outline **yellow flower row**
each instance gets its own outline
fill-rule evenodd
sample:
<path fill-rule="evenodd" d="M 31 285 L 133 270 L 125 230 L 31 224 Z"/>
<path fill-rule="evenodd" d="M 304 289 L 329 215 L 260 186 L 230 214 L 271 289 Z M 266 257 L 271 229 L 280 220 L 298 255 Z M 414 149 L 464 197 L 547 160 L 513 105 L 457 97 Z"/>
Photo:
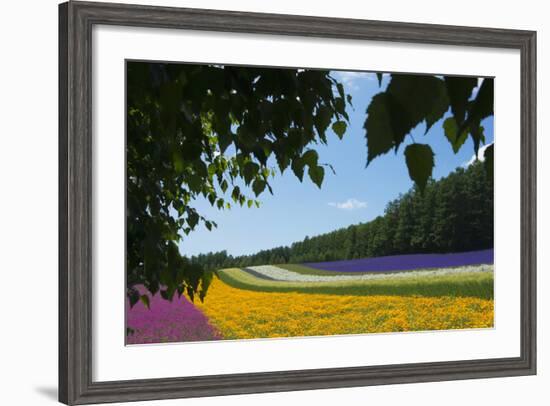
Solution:
<path fill-rule="evenodd" d="M 204 303 L 195 303 L 207 316 L 212 324 L 219 329 L 225 339 L 259 338 L 351 334 L 406 331 L 439 330 L 492 327 L 494 318 L 493 301 L 475 298 L 461 297 L 416 297 L 394 296 L 367 296 L 291 293 L 258 292 L 233 288 L 216 278 L 210 287 Z"/>

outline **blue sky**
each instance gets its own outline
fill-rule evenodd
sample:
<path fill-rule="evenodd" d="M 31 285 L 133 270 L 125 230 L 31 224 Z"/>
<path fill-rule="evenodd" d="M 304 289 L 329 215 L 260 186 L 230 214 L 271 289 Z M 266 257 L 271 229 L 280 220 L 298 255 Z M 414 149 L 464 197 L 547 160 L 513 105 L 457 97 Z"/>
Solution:
<path fill-rule="evenodd" d="M 352 93 L 354 110 L 350 111 L 350 124 L 344 137 L 341 141 L 331 131 L 328 137 L 328 145 L 314 145 L 319 154 L 319 162 L 332 164 L 337 175 L 326 169 L 324 182 L 320 190 L 306 175 L 302 184 L 289 168 L 282 176 L 277 169 L 277 175 L 271 182 L 274 194 L 270 195 L 267 191 L 260 195 L 261 206 L 251 208 L 234 206 L 229 210 L 218 210 L 202 197 L 191 204 L 199 213 L 219 225 L 210 232 L 202 224 L 180 242 L 180 251 L 186 256 L 224 250 L 233 255 L 248 254 L 301 240 L 306 236 L 313 236 L 353 224 L 369 221 L 382 214 L 387 203 L 412 187 L 403 155 L 403 151 L 406 145 L 413 142 L 409 136 L 396 153 L 392 152 L 377 158 L 365 169 L 367 153 L 365 135 L 363 127 L 366 109 L 373 96 L 384 89 L 390 79 L 385 76 L 381 88 L 374 73 L 333 72 L 333 76 L 342 82 L 347 92 Z M 437 179 L 445 176 L 457 167 L 464 165 L 473 158 L 473 144 L 469 138 L 458 154 L 454 154 L 448 141 L 443 137 L 442 119 L 424 136 L 425 126 L 423 122 L 411 132 L 416 142 L 430 144 L 435 154 L 435 165 L 433 177 Z M 493 143 L 493 118 L 483 121 L 487 144 Z M 269 165 L 276 167 L 274 160 Z"/>

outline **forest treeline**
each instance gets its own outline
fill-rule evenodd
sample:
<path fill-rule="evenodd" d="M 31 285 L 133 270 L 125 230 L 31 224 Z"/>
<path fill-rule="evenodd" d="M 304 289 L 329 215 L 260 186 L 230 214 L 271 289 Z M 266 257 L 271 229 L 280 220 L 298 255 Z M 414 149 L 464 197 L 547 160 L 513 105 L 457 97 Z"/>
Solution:
<path fill-rule="evenodd" d="M 351 226 L 313 237 L 307 237 L 303 240 L 290 245 L 260 251 L 252 255 L 232 256 L 223 251 L 192 256 L 191 261 L 211 270 L 230 267 L 242 267 L 267 264 L 317 262 L 414 253 L 434 253 L 457 252 L 493 248 L 493 182 L 487 175 L 482 163 L 478 161 L 466 168 L 458 168 L 447 176 L 437 181 L 430 180 L 423 194 L 415 187 L 386 205 L 384 214 L 371 221 Z"/>

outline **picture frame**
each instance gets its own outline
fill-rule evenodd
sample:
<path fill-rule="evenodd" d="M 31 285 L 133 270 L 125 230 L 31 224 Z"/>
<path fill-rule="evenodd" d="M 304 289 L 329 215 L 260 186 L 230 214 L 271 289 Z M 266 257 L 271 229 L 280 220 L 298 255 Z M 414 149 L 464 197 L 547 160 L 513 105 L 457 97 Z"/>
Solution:
<path fill-rule="evenodd" d="M 59 400 L 66 404 L 81 404 L 209 396 L 436 381 L 528 375 L 536 374 L 536 32 L 529 31 L 329 18 L 225 11 L 82 2 L 70 2 L 59 5 Z M 92 370 L 94 352 L 92 336 L 92 265 L 94 258 L 92 247 L 92 153 L 92 27 L 99 24 L 126 27 L 142 27 L 254 34 L 270 34 L 319 38 L 512 49 L 520 51 L 521 91 L 520 124 L 521 186 L 520 353 L 520 357 L 354 367 L 313 369 L 114 381 L 93 381 Z"/>

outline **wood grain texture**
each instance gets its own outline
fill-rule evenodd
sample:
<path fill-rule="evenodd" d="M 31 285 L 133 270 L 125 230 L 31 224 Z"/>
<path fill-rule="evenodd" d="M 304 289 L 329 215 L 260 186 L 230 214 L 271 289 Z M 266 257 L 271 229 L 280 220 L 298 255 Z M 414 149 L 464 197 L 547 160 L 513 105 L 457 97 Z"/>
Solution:
<path fill-rule="evenodd" d="M 536 373 L 536 77 L 536 32 L 526 31 L 298 16 L 96 3 L 70 2 L 59 5 L 59 282 L 59 401 L 68 404 L 80 404 L 254 393 L 434 381 L 526 375 Z M 92 229 L 91 32 L 94 24 L 304 36 L 328 38 L 517 49 L 521 52 L 521 350 L 521 357 L 511 358 L 291 371 L 107 382 L 92 382 Z"/>

